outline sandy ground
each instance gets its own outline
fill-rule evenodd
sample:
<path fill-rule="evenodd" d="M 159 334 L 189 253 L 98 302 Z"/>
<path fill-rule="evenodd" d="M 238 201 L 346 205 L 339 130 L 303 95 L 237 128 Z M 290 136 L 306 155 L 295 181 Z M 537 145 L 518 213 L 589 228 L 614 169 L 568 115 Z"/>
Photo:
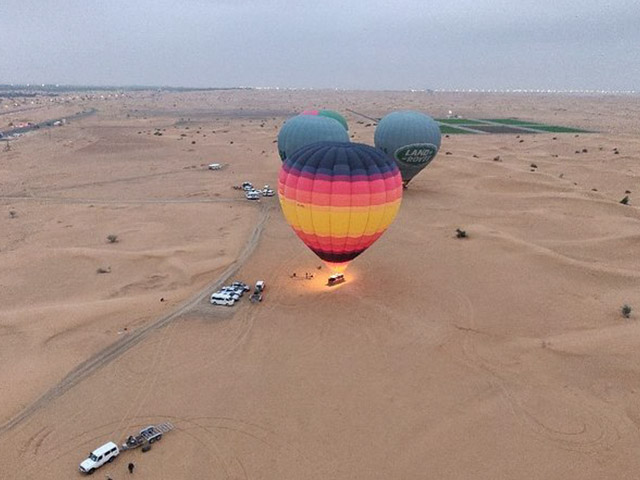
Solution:
<path fill-rule="evenodd" d="M 170 421 L 177 427 L 149 452 L 126 452 L 96 474 L 124 478 L 128 461 L 135 461 L 137 478 L 285 479 L 459 478 L 636 478 L 640 460 L 640 213 L 634 200 L 640 190 L 639 97 L 579 97 L 379 92 L 229 91 L 180 94 L 142 92 L 118 97 L 73 99 L 19 113 L 24 122 L 56 117 L 62 107 L 72 112 L 95 106 L 99 113 L 69 125 L 24 136 L 0 156 L 0 363 L 0 469 L 2 479 L 73 479 L 86 452 L 109 440 L 118 442 L 151 422 Z M 503 135 L 450 135 L 433 164 L 411 183 L 397 219 L 386 234 L 347 270 L 348 282 L 332 289 L 324 288 L 327 272 L 286 225 L 275 198 L 250 203 L 230 187 L 245 180 L 275 185 L 280 162 L 273 141 L 286 115 L 315 105 L 378 116 L 398 108 L 417 108 L 438 116 L 450 110 L 467 117 L 513 117 L 598 130 L 595 134 Z M 265 301 L 255 306 L 244 300 L 233 308 L 209 306 L 207 294 L 228 276 L 246 281 L 267 280 Z M 347 114 L 354 140 L 372 143 L 374 128 L 353 114 Z M 637 308 L 628 320 L 619 313 L 624 302 Z M 219 172 L 207 171 L 210 161 L 227 165 Z M 455 239 L 455 228 L 466 229 L 467 239 Z M 632 205 L 618 204 L 628 189 Z"/>

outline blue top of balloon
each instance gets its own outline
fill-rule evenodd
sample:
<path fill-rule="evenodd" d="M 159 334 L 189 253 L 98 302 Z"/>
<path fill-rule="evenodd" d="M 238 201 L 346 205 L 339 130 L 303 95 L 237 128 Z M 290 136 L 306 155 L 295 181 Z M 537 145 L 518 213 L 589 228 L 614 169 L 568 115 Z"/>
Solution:
<path fill-rule="evenodd" d="M 340 122 L 332 118 L 322 116 L 310 115 L 298 115 L 287 120 L 281 129 L 278 135 L 278 149 L 280 156 L 283 161 L 290 156 L 297 150 L 302 147 L 310 144 L 322 141 L 343 142 L 349 142 L 349 135 Z"/>
<path fill-rule="evenodd" d="M 374 136 L 375 146 L 394 159 L 402 175 L 403 182 L 405 186 L 423 169 L 434 159 L 441 145 L 441 132 L 438 123 L 427 115 L 414 111 L 397 111 L 389 114 L 380 120 L 376 128 Z"/>
<path fill-rule="evenodd" d="M 438 150 L 441 143 L 441 132 L 438 123 L 431 117 L 418 111 L 396 111 L 387 115 L 380 120 L 376 128 L 374 139 L 375 144 L 377 148 L 382 148 L 388 154 L 393 156 L 397 149 L 407 145 L 419 143 L 432 143 Z"/>

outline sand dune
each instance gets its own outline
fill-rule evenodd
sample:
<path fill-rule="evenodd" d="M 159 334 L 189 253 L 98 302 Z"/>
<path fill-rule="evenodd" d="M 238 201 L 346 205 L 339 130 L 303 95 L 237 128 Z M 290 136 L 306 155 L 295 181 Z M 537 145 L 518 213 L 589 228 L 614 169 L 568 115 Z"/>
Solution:
<path fill-rule="evenodd" d="M 128 452 L 97 474 L 121 478 L 132 459 L 140 478 L 452 478 L 634 478 L 638 467 L 640 329 L 637 310 L 626 320 L 619 312 L 623 302 L 640 308 L 639 211 L 635 203 L 639 171 L 635 132 L 640 124 L 640 102 L 634 97 L 567 97 L 532 95 L 240 91 L 175 94 L 138 93 L 127 99 L 96 104 L 99 114 L 51 132 L 26 136 L 0 157 L 3 244 L 0 254 L 0 349 L 2 402 L 0 406 L 0 469 L 7 478 L 72 478 L 85 452 L 109 440 L 119 441 L 145 425 L 169 419 L 177 427 L 148 453 Z M 381 116 L 392 109 L 417 108 L 439 116 L 450 110 L 474 118 L 514 117 L 597 130 L 603 133 L 527 135 L 522 143 L 513 135 L 449 135 L 434 163 L 410 184 L 397 219 L 386 234 L 347 269 L 348 282 L 329 290 L 324 285 L 328 272 L 287 226 L 274 197 L 252 205 L 230 186 L 246 180 L 274 185 L 280 163 L 273 141 L 287 113 L 317 105 Z M 209 306 L 207 294 L 229 275 L 250 282 L 263 278 L 269 287 L 260 306 L 244 301 L 233 308 Z M 348 113 L 353 140 L 372 142 L 374 128 Z M 206 163 L 226 163 L 222 171 L 210 172 Z M 455 228 L 465 228 L 467 239 L 455 239 Z M 631 206 L 618 203 L 630 189 Z M 99 266 L 111 266 L 109 274 L 96 274 Z M 116 244 L 105 241 L 112 232 L 120 237 Z"/>

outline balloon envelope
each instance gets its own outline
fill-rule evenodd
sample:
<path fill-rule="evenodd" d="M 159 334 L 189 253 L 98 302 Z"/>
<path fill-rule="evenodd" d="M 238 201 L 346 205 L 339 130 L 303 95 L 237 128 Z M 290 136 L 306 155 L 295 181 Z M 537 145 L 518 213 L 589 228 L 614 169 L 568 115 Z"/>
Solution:
<path fill-rule="evenodd" d="M 281 129 L 278 136 L 278 149 L 280 156 L 283 161 L 300 148 L 307 145 L 321 141 L 349 142 L 349 137 L 347 132 L 338 121 L 324 116 L 299 115 L 287 120 Z"/>
<path fill-rule="evenodd" d="M 395 218 L 402 199 L 402 182 L 400 173 L 394 162 L 381 151 L 366 145 L 353 143 L 321 142 L 301 148 L 284 161 L 279 174 L 278 193 L 284 216 L 300 239 L 335 271 L 343 271 L 350 261 L 362 253 L 380 237 Z"/>
<path fill-rule="evenodd" d="M 441 146 L 441 132 L 438 124 L 429 116 L 419 112 L 411 111 L 399 111 L 390 113 L 380 120 L 375 130 L 374 139 L 375 146 L 393 158 L 399 167 L 405 185 L 432 161 Z"/>
<path fill-rule="evenodd" d="M 333 110 L 322 109 L 320 110 L 306 110 L 301 113 L 301 115 L 317 115 L 335 119 L 342 124 L 344 128 L 348 131 L 348 124 L 345 118 L 339 113 Z"/>

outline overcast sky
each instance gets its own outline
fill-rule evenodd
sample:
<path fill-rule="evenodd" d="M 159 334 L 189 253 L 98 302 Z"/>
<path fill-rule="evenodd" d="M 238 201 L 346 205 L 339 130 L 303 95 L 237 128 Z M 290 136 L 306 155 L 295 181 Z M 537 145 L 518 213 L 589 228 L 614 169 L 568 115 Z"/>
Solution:
<path fill-rule="evenodd" d="M 111 85 L 156 85 L 201 87 L 232 86 L 331 87 L 363 89 L 514 88 L 640 90 L 640 0 L 350 0 L 38 0 L 0 0 L 0 83 L 45 83 Z"/>

